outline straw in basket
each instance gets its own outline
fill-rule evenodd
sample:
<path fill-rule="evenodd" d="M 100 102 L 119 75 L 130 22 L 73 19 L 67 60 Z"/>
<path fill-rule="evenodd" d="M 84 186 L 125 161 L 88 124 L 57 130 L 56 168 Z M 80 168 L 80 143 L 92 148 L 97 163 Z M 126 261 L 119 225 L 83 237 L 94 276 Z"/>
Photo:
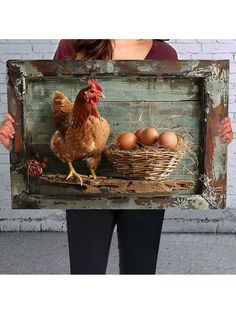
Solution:
<path fill-rule="evenodd" d="M 169 149 L 156 145 L 150 147 L 148 146 L 140 147 L 142 148 L 136 147 L 131 150 L 122 150 L 117 147 L 115 143 L 108 145 L 105 150 L 105 153 L 108 159 L 111 163 L 116 172 L 124 178 L 128 179 L 145 180 L 153 180 L 157 181 L 165 179 L 168 176 L 175 170 L 181 159 L 187 151 L 187 142 L 183 135 L 176 133 L 178 140 L 177 146 L 173 149 Z"/>

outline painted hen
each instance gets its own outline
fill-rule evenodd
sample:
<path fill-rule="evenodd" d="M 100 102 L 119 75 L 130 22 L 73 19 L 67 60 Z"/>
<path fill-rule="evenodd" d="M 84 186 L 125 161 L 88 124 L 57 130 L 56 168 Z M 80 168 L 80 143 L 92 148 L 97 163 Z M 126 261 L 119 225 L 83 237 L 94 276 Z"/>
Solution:
<path fill-rule="evenodd" d="M 52 96 L 52 111 L 57 130 L 53 135 L 50 142 L 50 147 L 52 151 L 59 159 L 67 164 L 69 168 L 69 174 L 66 179 L 67 180 L 73 176 L 79 179 L 82 186 L 83 183 L 82 177 L 87 177 L 76 172 L 72 164 L 73 160 L 85 159 L 90 170 L 93 178 L 96 179 L 95 171 L 99 165 L 101 160 L 101 156 L 110 133 L 110 128 L 108 123 L 105 118 L 102 117 L 96 107 L 99 102 L 99 97 L 105 97 L 102 89 L 97 80 L 91 78 L 88 82 L 88 86 L 80 90 L 73 104 L 64 94 L 58 91 L 55 91 Z"/>

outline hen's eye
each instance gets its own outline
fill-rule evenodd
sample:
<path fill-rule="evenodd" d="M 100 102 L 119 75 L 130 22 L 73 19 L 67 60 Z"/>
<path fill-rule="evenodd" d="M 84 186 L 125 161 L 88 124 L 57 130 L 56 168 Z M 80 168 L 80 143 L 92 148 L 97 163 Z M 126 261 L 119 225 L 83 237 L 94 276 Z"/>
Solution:
<path fill-rule="evenodd" d="M 96 92 L 94 90 L 90 90 L 91 94 L 92 93 Z"/>

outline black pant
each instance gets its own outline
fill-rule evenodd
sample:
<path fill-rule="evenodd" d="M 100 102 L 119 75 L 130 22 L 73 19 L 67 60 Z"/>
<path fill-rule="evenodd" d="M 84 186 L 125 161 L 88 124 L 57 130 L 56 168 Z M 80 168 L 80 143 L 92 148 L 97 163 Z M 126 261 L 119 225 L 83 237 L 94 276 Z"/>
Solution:
<path fill-rule="evenodd" d="M 120 274 L 155 274 L 161 232 L 164 214 L 165 210 L 66 210 L 71 274 L 105 274 L 107 265 L 109 252 L 114 226 L 117 225 Z"/>

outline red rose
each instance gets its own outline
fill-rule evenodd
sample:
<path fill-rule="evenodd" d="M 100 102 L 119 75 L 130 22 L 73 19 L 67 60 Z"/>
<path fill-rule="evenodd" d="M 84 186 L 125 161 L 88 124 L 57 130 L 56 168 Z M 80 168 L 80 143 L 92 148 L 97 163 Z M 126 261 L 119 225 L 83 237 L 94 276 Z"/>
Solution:
<path fill-rule="evenodd" d="M 41 176 L 43 171 L 41 164 L 36 160 L 28 160 L 27 163 L 27 169 L 28 175 L 35 176 Z"/>

